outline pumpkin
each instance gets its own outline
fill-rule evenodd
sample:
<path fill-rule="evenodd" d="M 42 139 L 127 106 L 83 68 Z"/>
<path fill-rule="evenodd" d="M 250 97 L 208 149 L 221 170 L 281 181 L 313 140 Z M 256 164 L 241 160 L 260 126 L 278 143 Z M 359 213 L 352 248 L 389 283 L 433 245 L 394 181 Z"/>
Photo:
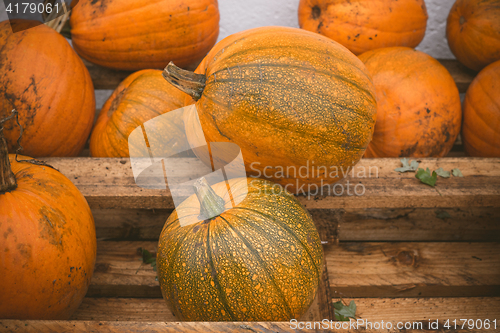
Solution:
<path fill-rule="evenodd" d="M 384 0 L 380 1 L 366 0 L 349 1 L 341 0 L 301 0 L 299 4 L 299 24 L 301 28 L 324 35 L 340 43 L 357 55 L 370 50 L 384 47 L 399 46 L 416 47 L 423 39 L 425 34 L 428 16 L 424 0 Z"/>
<path fill-rule="evenodd" d="M 57 171 L 48 166 L 32 164 L 30 158 L 19 155 L 17 162 L 15 155 L 8 155 L 6 142 L 0 130 L 0 234 L 2 238 L 0 256 L 0 318 L 13 319 L 69 319 L 73 312 L 78 308 L 86 293 L 92 276 L 96 258 L 96 237 L 93 217 L 85 199 L 71 181 Z"/>
<path fill-rule="evenodd" d="M 500 60 L 489 65 L 482 70 L 473 81 L 469 87 L 466 94 L 463 106 L 463 119 L 462 138 L 465 149 L 468 155 L 476 157 L 500 157 Z"/>
<path fill-rule="evenodd" d="M 128 137 L 133 130 L 147 121 L 155 117 L 184 106 L 184 100 L 188 96 L 165 81 L 160 70 L 143 70 L 132 74 L 123 81 L 115 90 L 102 108 L 91 136 L 90 145 L 91 157 L 129 157 L 129 146 Z M 174 122 L 161 122 L 168 127 L 160 129 L 165 133 L 169 132 L 171 137 L 182 142 L 186 141 L 182 119 L 175 119 Z M 175 142 L 170 140 L 167 145 L 174 146 Z M 163 152 L 168 152 L 168 147 L 164 147 Z"/>
<path fill-rule="evenodd" d="M 446 155 L 451 149 L 460 131 L 461 121 L 461 105 L 459 93 L 455 83 L 448 71 L 436 60 L 425 53 L 404 47 L 393 47 L 369 51 L 359 56 L 372 75 L 376 90 L 378 104 L 377 117 L 373 139 L 365 153 L 365 157 L 441 157 Z"/>
<path fill-rule="evenodd" d="M 449 46 L 453 53 L 460 62 L 469 68 L 478 71 L 494 61 L 500 60 L 500 2 L 497 0 L 457 0 L 451 9 L 447 21 L 446 34 Z"/>
<path fill-rule="evenodd" d="M 319 236 L 311 217 L 295 197 L 276 184 L 260 179 L 238 178 L 210 186 L 205 182 L 199 182 L 195 194 L 184 201 L 169 217 L 160 236 L 157 258 L 158 277 L 163 296 L 173 313 L 179 320 L 192 321 L 285 321 L 302 316 L 310 306 L 316 294 L 322 270 L 323 253 Z M 233 197 L 247 196 L 235 207 L 231 209 L 231 199 L 227 193 L 227 185 L 231 187 Z M 209 211 L 215 217 L 199 221 L 198 216 Z M 179 219 L 186 222 L 182 228 Z"/>
<path fill-rule="evenodd" d="M 174 61 L 182 67 L 190 66 L 195 67 L 208 52 L 216 42 L 219 31 L 219 14 L 217 0 L 164 0 L 152 2 L 145 0 L 126 1 L 120 0 L 79 0 L 78 5 L 74 7 L 70 20 L 73 45 L 76 51 L 84 58 L 96 64 L 116 69 L 131 70 L 154 68 L 159 69 L 164 67 L 170 61 Z"/>
<path fill-rule="evenodd" d="M 35 21 L 13 20 L 12 24 L 20 28 L 28 29 L 13 34 L 8 21 L 0 22 L 0 74 L 0 118 L 8 116 L 14 107 L 19 113 L 19 120 L 24 130 L 22 137 L 23 154 L 31 156 L 76 156 L 82 151 L 90 133 L 95 115 L 95 101 L 93 84 L 87 69 L 64 37 L 52 29 Z M 5 128 L 5 137 L 11 152 L 15 151 L 20 132 L 17 127 L 9 123 Z"/>
<path fill-rule="evenodd" d="M 216 45 L 193 74 L 170 65 L 164 71 L 165 78 L 195 99 L 199 117 L 207 142 L 230 142 L 238 145 L 241 149 L 247 172 L 257 177 L 263 177 L 284 186 L 292 193 L 302 193 L 338 181 L 342 175 L 340 168 L 345 171 L 359 161 L 372 137 L 376 113 L 376 101 L 372 82 L 362 62 L 349 51 L 333 40 L 301 29 L 280 27 L 263 27 L 238 33 L 228 37 Z"/>

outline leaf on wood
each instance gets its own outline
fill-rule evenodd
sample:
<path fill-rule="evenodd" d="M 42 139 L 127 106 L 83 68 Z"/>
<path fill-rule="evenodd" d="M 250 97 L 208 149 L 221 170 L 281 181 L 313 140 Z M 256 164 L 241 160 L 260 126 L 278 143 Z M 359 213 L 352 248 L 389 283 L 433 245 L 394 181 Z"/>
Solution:
<path fill-rule="evenodd" d="M 350 318 L 355 318 L 356 309 L 356 305 L 354 301 L 350 302 L 349 306 L 345 306 L 342 301 L 338 301 L 333 304 L 335 311 L 334 309 L 335 320 L 340 321 L 350 321 L 349 317 Z"/>
<path fill-rule="evenodd" d="M 434 170 L 431 175 L 431 173 L 428 167 L 426 171 L 425 169 L 419 168 L 417 172 L 416 177 L 418 179 L 423 183 L 433 187 L 435 186 L 437 179 L 437 174 Z"/>
<path fill-rule="evenodd" d="M 418 169 L 419 163 L 416 161 L 412 161 L 410 162 L 409 158 L 403 158 L 400 160 L 403 166 L 400 168 L 396 168 L 395 171 L 398 172 L 402 173 L 407 172 L 415 171 Z"/>
<path fill-rule="evenodd" d="M 156 255 L 154 255 L 147 250 L 142 248 L 139 248 L 139 252 L 143 255 L 142 256 L 143 263 L 148 264 L 150 264 L 155 272 L 157 271 L 156 260 Z"/>
<path fill-rule="evenodd" d="M 436 210 L 435 213 L 436 213 L 436 217 L 441 219 L 450 218 L 451 218 L 451 216 L 448 212 L 441 210 Z"/>
<path fill-rule="evenodd" d="M 436 174 L 441 177 L 444 178 L 449 178 L 451 175 L 452 174 L 448 171 L 446 171 L 442 168 L 438 168 L 440 169 L 435 170 Z"/>
<path fill-rule="evenodd" d="M 464 177 L 460 170 L 457 168 L 456 168 L 452 170 L 452 173 L 454 177 Z"/>

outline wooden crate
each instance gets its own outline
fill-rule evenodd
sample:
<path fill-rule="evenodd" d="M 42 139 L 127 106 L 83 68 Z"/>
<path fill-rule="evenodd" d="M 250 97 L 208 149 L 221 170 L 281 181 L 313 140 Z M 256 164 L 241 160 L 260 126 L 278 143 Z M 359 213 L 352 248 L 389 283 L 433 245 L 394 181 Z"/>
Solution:
<path fill-rule="evenodd" d="M 363 184 L 366 190 L 364 196 L 333 196 L 297 197 L 311 213 L 324 243 L 325 272 L 314 304 L 302 320 L 319 322 L 325 319 L 333 320 L 333 302 L 342 299 L 347 302 L 354 300 L 357 306 L 357 317 L 372 322 L 392 323 L 393 330 L 369 329 L 365 332 L 399 332 L 398 323 L 420 323 L 425 331 L 434 328 L 429 324 L 438 320 L 441 331 L 448 320 L 453 329 L 453 319 L 461 326 L 460 319 L 495 320 L 500 326 L 500 159 L 465 158 L 459 141 L 450 157 L 419 159 L 421 167 L 433 170 L 441 167 L 447 170 L 458 167 L 465 177 L 439 178 L 435 188 L 420 183 L 412 173 L 400 174 L 393 170 L 401 165 L 399 159 L 364 159 L 356 166 L 371 171 L 365 178 L 352 173 L 341 183 Z M 38 332 L 43 331 L 90 331 L 103 332 L 134 331 L 223 332 L 230 331 L 253 332 L 281 332 L 294 331 L 291 323 L 180 323 L 167 308 L 151 266 L 143 263 L 138 249 L 143 248 L 155 253 L 160 230 L 174 207 L 169 191 L 149 190 L 136 187 L 129 159 L 102 159 L 80 157 L 76 158 L 50 158 L 45 160 L 73 181 L 87 199 L 95 217 L 98 245 L 97 261 L 93 278 L 86 297 L 70 321 L 32 321 L 0 320 L 0 331 Z M 88 64 L 96 89 L 113 89 L 128 73 L 107 70 Z M 465 92 L 474 75 L 454 61 L 441 61 L 451 72 L 461 92 Z M 481 332 L 486 330 L 464 328 L 451 331 Z M 185 158 L 184 163 L 196 163 L 193 159 Z M 356 332 L 348 328 L 334 331 Z M 443 210 L 451 216 L 443 218 Z"/>

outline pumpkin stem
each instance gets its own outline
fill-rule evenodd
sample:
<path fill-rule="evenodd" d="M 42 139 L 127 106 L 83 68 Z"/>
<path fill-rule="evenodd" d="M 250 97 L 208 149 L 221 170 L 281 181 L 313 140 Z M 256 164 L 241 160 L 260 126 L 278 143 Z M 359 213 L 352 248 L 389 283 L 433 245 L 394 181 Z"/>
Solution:
<path fill-rule="evenodd" d="M 200 215 L 205 219 L 211 218 L 219 215 L 223 213 L 225 209 L 224 200 L 218 196 L 208 183 L 203 176 L 194 183 L 194 189 L 200 203 Z"/>
<path fill-rule="evenodd" d="M 200 99 L 205 88 L 206 80 L 206 76 L 202 74 L 197 74 L 193 72 L 182 69 L 173 64 L 171 61 L 165 68 L 163 72 L 163 76 L 166 80 L 177 88 L 191 96 L 196 102 Z"/>
<path fill-rule="evenodd" d="M 11 191 L 17 188 L 17 184 L 14 173 L 12 171 L 9 159 L 9 155 L 6 141 L 4 137 L 3 130 L 3 123 L 13 118 L 17 115 L 17 111 L 13 110 L 11 115 L 1 120 L 0 121 L 0 193 L 3 193 Z"/>

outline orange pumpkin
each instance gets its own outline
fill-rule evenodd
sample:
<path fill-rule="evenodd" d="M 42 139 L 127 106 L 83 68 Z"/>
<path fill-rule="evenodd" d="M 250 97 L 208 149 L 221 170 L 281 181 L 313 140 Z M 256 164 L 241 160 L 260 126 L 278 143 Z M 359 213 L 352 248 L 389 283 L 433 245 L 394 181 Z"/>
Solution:
<path fill-rule="evenodd" d="M 450 11 L 447 21 L 447 28 L 446 33 L 450 49 L 459 61 L 466 66 L 474 70 L 479 71 L 489 64 L 500 59 L 500 2 L 497 0 L 457 0 Z"/>
<path fill-rule="evenodd" d="M 377 117 L 373 138 L 366 151 L 365 157 L 438 157 L 445 156 L 451 149 L 460 131 L 461 119 L 461 104 L 458 90 L 453 79 L 447 70 L 435 59 L 424 53 L 410 48 L 400 47 L 394 47 L 369 51 L 359 56 L 372 75 L 375 86 L 378 104 Z"/>
<path fill-rule="evenodd" d="M 195 99 L 199 117 L 207 142 L 229 142 L 239 145 L 248 172 L 257 177 L 266 178 L 286 187 L 288 191 L 295 193 L 307 192 L 337 181 L 342 177 L 342 173 L 359 161 L 371 139 L 375 123 L 376 103 L 373 85 L 363 63 L 349 51 L 336 42 L 323 36 L 300 29 L 280 27 L 262 27 L 241 32 L 230 36 L 217 44 L 202 62 L 194 74 L 168 65 L 164 73 L 165 78 Z"/>
<path fill-rule="evenodd" d="M 134 70 L 153 68 L 164 68 L 169 61 L 173 61 L 183 67 L 190 66 L 195 67 L 208 52 L 217 40 L 219 29 L 219 14 L 217 0 L 164 0 L 152 2 L 145 0 L 124 1 L 120 0 L 80 0 L 73 10 L 70 21 L 73 45 L 76 51 L 84 58 L 94 63 L 115 69 Z"/>
<path fill-rule="evenodd" d="M 425 34 L 428 16 L 424 0 L 385 0 L 381 1 L 365 0 L 350 1 L 340 0 L 301 0 L 299 4 L 299 24 L 301 28 L 322 34 L 340 43 L 356 54 L 360 54 L 369 50 L 385 47 L 396 46 L 402 46 L 415 47 L 420 44 Z"/>
<path fill-rule="evenodd" d="M 0 22 L 0 74 L 0 117 L 6 117 L 13 108 L 18 109 L 20 122 L 24 130 L 21 143 L 24 148 L 23 153 L 30 156 L 77 156 L 84 147 L 92 127 L 95 114 L 95 101 L 93 85 L 88 71 L 81 60 L 64 38 L 54 30 L 44 25 L 40 25 L 13 34 L 8 21 Z M 20 131 L 14 124 L 7 124 L 5 130 L 5 135 L 11 153 L 16 150 Z M 13 24 L 28 27 L 35 25 L 34 21 L 16 20 Z"/>
<path fill-rule="evenodd" d="M 14 155 L 8 155 L 6 142 L 0 130 L 0 234 L 2 238 L 0 254 L 0 318 L 15 319 L 69 319 L 73 312 L 78 308 L 86 293 L 92 276 L 96 258 L 96 237 L 93 217 L 85 199 L 75 186 L 59 172 L 47 166 L 35 165 L 25 161 L 17 162 Z M 18 156 L 19 160 L 30 159 L 23 156 Z"/>
<path fill-rule="evenodd" d="M 500 60 L 489 65 L 481 71 L 473 81 L 467 91 L 464 102 L 462 138 L 466 152 L 471 156 L 484 157 L 500 157 Z"/>
<path fill-rule="evenodd" d="M 143 70 L 132 74 L 119 85 L 103 106 L 91 136 L 90 145 L 90 152 L 93 157 L 129 157 L 128 137 L 133 130 L 147 121 L 166 112 L 178 109 L 184 106 L 184 100 L 188 96 L 165 81 L 160 70 Z M 161 130 L 170 133 L 170 137 L 185 142 L 184 125 L 181 119 L 176 119 L 177 123 L 161 123 L 169 127 Z M 168 145 L 174 145 L 176 142 L 169 141 Z"/>

